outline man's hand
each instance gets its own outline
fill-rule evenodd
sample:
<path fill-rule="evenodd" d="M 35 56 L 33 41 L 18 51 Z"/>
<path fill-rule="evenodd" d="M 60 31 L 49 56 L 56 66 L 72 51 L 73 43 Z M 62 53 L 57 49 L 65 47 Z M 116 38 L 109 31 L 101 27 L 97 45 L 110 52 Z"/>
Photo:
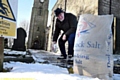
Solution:
<path fill-rule="evenodd" d="M 62 38 L 62 40 L 66 40 L 66 35 L 64 34 Z"/>

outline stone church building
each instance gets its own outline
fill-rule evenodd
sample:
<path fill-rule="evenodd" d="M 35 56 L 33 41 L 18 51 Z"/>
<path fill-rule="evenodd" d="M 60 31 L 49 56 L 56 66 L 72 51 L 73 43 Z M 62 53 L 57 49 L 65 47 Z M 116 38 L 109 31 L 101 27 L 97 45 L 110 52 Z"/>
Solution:
<path fill-rule="evenodd" d="M 120 10 L 119 3 L 120 5 L 120 0 L 57 0 L 57 1 L 52 10 L 51 17 L 52 15 L 51 24 L 50 33 L 49 33 L 48 52 L 51 48 L 49 47 L 51 46 L 50 43 L 51 45 L 52 34 L 54 31 L 55 18 L 54 15 L 54 10 L 59 7 L 60 9 L 61 7 L 64 11 L 69 12 L 75 14 L 78 18 L 79 20 L 79 16 L 82 14 L 89 14 L 100 15 L 113 14 L 114 16 L 114 21 L 112 27 L 113 34 L 114 40 L 113 45 L 114 43 L 114 50 L 113 48 L 114 53 L 120 53 Z"/>
<path fill-rule="evenodd" d="M 30 48 L 37 49 L 41 49 L 45 50 L 47 45 L 46 46 L 47 40 L 47 34 L 49 33 L 46 32 L 47 26 L 48 14 L 48 10 L 49 0 L 34 0 L 34 2 L 31 15 L 30 27 L 29 32 L 28 43 L 27 48 L 29 49 Z"/>

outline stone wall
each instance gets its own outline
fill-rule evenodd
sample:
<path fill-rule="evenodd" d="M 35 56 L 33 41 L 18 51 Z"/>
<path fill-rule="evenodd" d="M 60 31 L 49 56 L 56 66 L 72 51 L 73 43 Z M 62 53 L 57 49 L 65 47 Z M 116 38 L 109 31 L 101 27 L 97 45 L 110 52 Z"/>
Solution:
<path fill-rule="evenodd" d="M 98 0 L 66 0 L 67 1 L 66 4 L 66 12 L 69 12 L 75 14 L 77 16 L 81 14 L 88 13 L 97 15 L 98 13 Z M 65 0 L 59 0 L 58 0 L 56 4 L 55 5 L 52 10 L 53 10 L 52 13 L 53 11 L 52 15 L 53 14 L 55 9 L 58 7 L 63 8 L 61 9 L 65 10 Z"/>
<path fill-rule="evenodd" d="M 67 6 L 66 12 L 70 12 L 76 15 L 77 16 L 79 16 L 81 14 L 86 14 L 84 13 L 93 14 L 97 15 L 98 13 L 98 0 L 70 0 L 68 1 L 66 6 Z"/>

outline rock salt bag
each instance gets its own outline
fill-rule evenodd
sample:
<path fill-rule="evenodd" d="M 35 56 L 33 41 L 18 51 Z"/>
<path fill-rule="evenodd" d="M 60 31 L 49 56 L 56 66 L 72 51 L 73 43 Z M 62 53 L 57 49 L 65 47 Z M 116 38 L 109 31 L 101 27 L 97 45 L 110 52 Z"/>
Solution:
<path fill-rule="evenodd" d="M 80 74 L 81 75 L 93 77 L 97 77 L 103 80 L 113 80 L 113 54 L 113 47 L 111 27 L 113 19 L 113 15 L 101 15 L 97 16 L 90 14 L 83 14 L 82 16 L 81 14 L 78 24 L 76 34 L 74 46 L 74 73 Z"/>

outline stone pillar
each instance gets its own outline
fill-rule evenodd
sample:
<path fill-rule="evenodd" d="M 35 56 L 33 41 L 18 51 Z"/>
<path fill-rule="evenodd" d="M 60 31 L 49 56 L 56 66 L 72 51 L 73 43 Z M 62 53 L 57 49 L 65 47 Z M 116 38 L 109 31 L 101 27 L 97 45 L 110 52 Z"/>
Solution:
<path fill-rule="evenodd" d="M 0 37 L 0 72 L 4 71 L 3 70 L 3 61 L 4 57 L 3 53 L 4 49 L 4 38 L 2 37 Z"/>
<path fill-rule="evenodd" d="M 99 0 L 98 3 L 98 14 L 101 15 L 105 15 L 110 13 L 110 8 L 109 10 L 110 6 L 110 0 Z"/>
<path fill-rule="evenodd" d="M 115 52 L 116 54 L 120 54 L 120 18 L 116 18 L 116 39 L 115 43 L 116 41 L 115 46 Z"/>

